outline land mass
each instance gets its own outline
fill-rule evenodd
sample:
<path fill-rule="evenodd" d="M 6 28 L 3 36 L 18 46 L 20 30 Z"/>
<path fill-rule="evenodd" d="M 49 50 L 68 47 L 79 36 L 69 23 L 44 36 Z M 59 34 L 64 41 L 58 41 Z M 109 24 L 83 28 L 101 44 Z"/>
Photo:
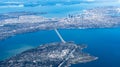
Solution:
<path fill-rule="evenodd" d="M 95 28 L 104 28 L 119 27 L 120 25 L 120 8 L 118 7 L 97 7 L 99 8 L 95 8 L 81 11 L 79 13 L 75 14 L 69 14 L 68 17 L 58 18 L 47 18 L 40 15 L 40 13 L 24 12 L 19 12 L 5 13 L 0 15 L 0 40 L 2 40 L 14 35 L 23 33 L 36 31 L 43 30 L 50 30 L 55 28 L 60 29 L 78 29 Z M 41 12 L 44 14 L 45 14 L 45 12 Z"/>
<path fill-rule="evenodd" d="M 6 60 L 0 61 L 0 67 L 66 67 L 71 66 L 71 64 L 85 63 L 88 62 L 98 59 L 97 57 L 91 56 L 89 55 L 91 54 L 85 53 L 82 51 L 85 47 L 86 49 L 86 46 L 84 45 L 76 45 L 75 43 L 71 42 L 61 43 L 63 42 L 53 42 L 55 43 L 50 43 L 42 45 L 40 45 L 40 46 L 36 48 L 30 49 L 19 54 Z"/>

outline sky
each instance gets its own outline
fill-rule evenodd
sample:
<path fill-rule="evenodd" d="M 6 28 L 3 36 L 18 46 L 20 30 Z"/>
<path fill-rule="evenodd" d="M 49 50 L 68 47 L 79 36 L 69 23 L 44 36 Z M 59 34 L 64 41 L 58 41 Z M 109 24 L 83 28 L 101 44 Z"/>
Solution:
<path fill-rule="evenodd" d="M 32 1 L 30 2 L 35 1 L 84 1 L 91 2 L 95 1 L 104 2 L 120 2 L 120 0 L 0 0 L 0 2 L 6 2 L 10 1 L 21 2 L 22 1 L 23 2 L 24 1 L 29 2 Z"/>

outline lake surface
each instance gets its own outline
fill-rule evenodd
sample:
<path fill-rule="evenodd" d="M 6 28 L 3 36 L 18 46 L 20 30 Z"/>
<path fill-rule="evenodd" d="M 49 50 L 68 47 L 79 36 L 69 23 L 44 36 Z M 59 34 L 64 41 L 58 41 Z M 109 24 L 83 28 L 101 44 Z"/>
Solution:
<path fill-rule="evenodd" d="M 59 30 L 61 34 L 66 41 L 73 41 L 78 44 L 85 44 L 89 47 L 85 49 L 84 52 L 87 52 L 91 54 L 92 55 L 99 57 L 99 59 L 98 60 L 87 63 L 72 65 L 72 67 L 103 67 L 120 67 L 120 63 L 119 65 L 120 59 L 120 28 L 105 28 L 101 29 L 66 29 L 68 30 L 63 29 Z M 36 47 L 40 45 L 41 44 L 53 42 L 60 42 L 59 38 L 58 37 L 54 31 L 55 30 L 44 30 L 40 31 L 31 33 L 21 34 L 14 36 L 3 41 L 0 41 L 0 49 L 1 53 L 0 54 L 0 58 L 1 60 L 19 53 L 28 49 Z"/>
<path fill-rule="evenodd" d="M 97 0 L 92 2 L 92 0 L 88 1 L 90 0 L 67 0 L 69 1 L 65 0 L 67 1 L 63 0 L 49 0 L 51 1 L 47 0 L 48 1 L 44 0 L 46 1 L 42 0 L 27 0 L 29 1 L 21 0 L 1 0 L 0 3 L 0 11 L 1 9 L 0 13 L 15 12 L 25 11 L 28 12 L 44 12 L 48 13 L 41 16 L 48 17 L 65 17 L 69 15 L 67 14 L 74 14 L 79 12 L 83 10 L 90 9 L 95 7 L 99 7 L 114 6 L 118 7 L 120 6 L 118 1 L 117 3 L 115 0 L 115 2 L 108 0 L 110 1 L 105 1 L 104 3 L 104 0 L 103 1 L 101 0 L 101 2 Z"/>
<path fill-rule="evenodd" d="M 88 45 L 88 49 L 87 47 L 84 51 L 89 53 L 94 56 L 99 57 L 99 59 L 98 60 L 87 63 L 81 64 L 72 65 L 72 67 L 120 67 L 120 28 L 103 28 L 101 29 L 66 29 L 68 30 L 63 29 L 59 30 L 61 34 L 66 41 L 73 41 L 78 44 L 84 44 Z M 46 12 L 48 13 L 41 16 L 48 17 L 67 17 L 67 15 L 73 13 L 73 14 L 79 12 L 83 10 L 90 9 L 96 7 L 115 6 L 119 7 L 120 5 L 119 5 L 120 3 L 115 0 L 115 2 L 105 0 L 108 1 L 106 2 L 89 2 L 91 3 L 86 2 L 70 3 L 66 5 L 62 3 L 58 3 L 56 2 L 52 3 L 50 2 L 43 5 L 45 6 L 40 5 L 39 3 L 41 3 L 42 2 L 37 2 L 38 0 L 1 0 L 0 3 L 0 13 L 15 12 L 25 11 L 28 12 Z M 2 60 L 8 58 L 24 51 L 28 49 L 36 47 L 42 44 L 54 42 L 60 42 L 60 41 L 54 30 L 44 30 L 40 31 L 31 33 L 19 34 L 9 38 L 5 40 L 0 41 L 0 60 Z M 103 1 L 105 1 L 104 0 L 100 0 Z M 39 4 L 39 5 L 35 5 L 38 4 Z M 89 1 L 91 0 L 87 0 Z M 97 1 L 99 0 L 95 0 Z"/>

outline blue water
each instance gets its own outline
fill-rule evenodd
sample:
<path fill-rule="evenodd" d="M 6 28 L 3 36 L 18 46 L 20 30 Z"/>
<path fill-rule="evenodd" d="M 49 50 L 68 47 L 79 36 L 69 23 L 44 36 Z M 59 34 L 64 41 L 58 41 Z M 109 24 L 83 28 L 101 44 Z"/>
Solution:
<path fill-rule="evenodd" d="M 99 57 L 99 59 L 98 60 L 87 63 L 81 64 L 72 65 L 72 67 L 79 67 L 77 66 L 82 67 L 120 67 L 120 63 L 119 65 L 120 59 L 120 51 L 119 53 L 120 49 L 120 28 L 112 28 L 108 29 L 104 28 L 105 29 L 73 29 L 63 30 L 65 29 L 59 30 L 61 34 L 66 41 L 74 41 L 76 43 L 80 44 L 84 44 L 88 45 L 88 48 L 83 51 L 88 52 L 93 55 Z M 12 56 L 25 50 L 35 47 L 39 46 L 41 44 L 53 42 L 60 42 L 60 41 L 55 32 L 52 30 L 47 31 L 43 30 L 44 31 L 33 32 L 35 33 L 29 33 L 17 35 L 15 36 L 0 42 L 0 51 L 1 51 L 0 55 L 0 59 L 6 58 L 7 57 Z"/>
<path fill-rule="evenodd" d="M 82 44 L 87 44 L 88 46 L 88 48 L 83 51 L 90 53 L 92 55 L 99 57 L 99 59 L 98 60 L 87 63 L 81 64 L 72 65 L 72 67 L 120 67 L 120 28 L 110 28 L 108 29 L 105 28 L 101 29 L 79 29 L 59 30 L 63 37 L 66 41 L 74 41 L 75 43 Z M 86 2 L 90 0 L 68 0 L 71 1 L 80 1 L 78 2 L 63 2 L 66 0 L 49 0 L 49 2 L 46 1 L 42 2 L 44 0 L 0 0 L 0 13 L 15 12 L 25 11 L 28 12 L 45 12 L 49 13 L 41 16 L 48 17 L 65 17 L 69 14 L 74 13 L 72 14 L 79 12 L 83 10 L 92 8 L 96 7 L 115 6 L 120 7 L 120 2 L 117 1 L 119 0 L 95 0 L 95 2 Z M 59 38 L 53 30 L 43 30 L 41 31 L 16 35 L 0 42 L 0 60 L 2 60 L 8 58 L 26 50 L 32 48 L 39 46 L 41 44 L 55 42 L 60 42 Z M 54 2 L 51 2 L 52 1 Z M 62 2 L 59 2 L 60 1 Z"/>
<path fill-rule="evenodd" d="M 81 11 L 84 10 L 96 7 L 100 7 L 111 6 L 116 6 L 118 7 L 120 3 L 116 2 L 118 1 L 113 2 L 109 0 L 109 1 L 106 0 L 104 3 L 104 0 L 101 2 L 99 2 L 99 0 L 94 1 L 96 2 L 89 2 L 86 0 L 68 0 L 68 2 L 64 0 L 46 0 L 48 1 L 44 0 L 46 1 L 42 0 L 0 0 L 0 11 L 1 9 L 0 13 L 15 12 L 25 11 L 28 12 L 46 12 L 48 13 L 42 16 L 47 17 L 65 17 L 69 14 L 73 13 L 73 14 Z"/>

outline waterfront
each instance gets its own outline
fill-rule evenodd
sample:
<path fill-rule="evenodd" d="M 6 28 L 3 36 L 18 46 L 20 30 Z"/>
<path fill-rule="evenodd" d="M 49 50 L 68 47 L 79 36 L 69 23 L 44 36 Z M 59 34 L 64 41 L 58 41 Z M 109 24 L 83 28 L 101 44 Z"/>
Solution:
<path fill-rule="evenodd" d="M 104 28 L 102 29 L 73 29 L 63 30 L 59 30 L 61 34 L 66 41 L 74 41 L 76 43 L 81 44 L 85 44 L 89 47 L 84 50 L 86 52 L 88 52 L 93 55 L 99 57 L 99 59 L 98 60 L 87 63 L 74 65 L 72 66 L 78 66 L 87 67 L 91 66 L 94 67 L 98 66 L 99 67 L 107 67 L 105 66 L 114 67 L 119 67 L 120 57 L 119 58 L 120 54 L 119 52 L 120 46 L 120 34 L 119 36 L 120 32 L 120 28 L 107 28 L 109 29 Z M 0 51 L 2 51 L 0 55 L 1 55 L 1 59 L 5 58 L 9 56 L 13 56 L 14 55 L 30 48 L 36 47 L 40 45 L 41 44 L 49 43 L 54 42 L 60 42 L 60 41 L 55 32 L 52 30 L 47 31 L 43 30 L 43 31 L 34 32 L 32 33 L 20 34 L 13 37 L 12 37 L 0 42 L 1 46 L 0 44 Z"/>
<path fill-rule="evenodd" d="M 76 43 L 81 44 L 85 44 L 88 46 L 84 51 L 90 54 L 99 58 L 97 60 L 87 63 L 72 65 L 72 67 L 120 67 L 120 51 L 120 27 L 119 21 L 120 15 L 120 2 L 117 0 L 108 0 L 110 1 L 104 0 L 99 0 L 101 1 L 95 0 L 86 0 L 84 1 L 78 0 L 72 1 L 74 0 L 69 0 L 63 1 L 65 0 L 58 1 L 54 0 L 48 1 L 28 0 L 27 1 L 23 0 L 1 0 L 0 3 L 0 29 L 0 36 L 5 40 L 0 40 L 0 60 L 3 60 L 20 53 L 24 51 L 38 46 L 42 44 L 50 43 L 55 42 L 60 42 L 60 41 L 54 30 L 48 30 L 47 28 L 43 28 L 47 30 L 41 30 L 41 26 L 40 26 L 38 31 L 38 28 L 36 30 L 37 25 L 42 25 L 38 23 L 42 17 L 44 17 L 50 20 L 49 18 L 59 18 L 59 19 L 63 18 L 62 23 L 56 24 L 57 27 L 62 24 L 62 27 L 59 27 L 59 31 L 63 37 L 65 41 L 73 41 Z M 47 14 L 40 14 L 40 18 L 39 15 L 35 16 L 16 16 L 17 12 L 26 12 L 26 14 L 30 12 L 30 14 L 33 13 L 37 14 L 42 12 Z M 82 17 L 85 16 L 85 20 L 83 24 L 79 25 L 81 24 L 80 19 L 82 19 L 82 18 L 78 16 L 82 11 L 86 11 L 87 9 L 88 11 L 84 13 Z M 70 16 L 71 19 L 69 21 L 68 15 L 75 16 L 77 16 L 76 19 L 77 20 L 73 20 Z M 71 25 L 64 25 L 65 21 L 63 21 L 67 16 L 68 20 L 66 20 L 71 22 L 72 23 L 66 22 Z M 47 26 L 43 21 L 42 24 L 45 24 L 44 27 L 46 27 L 53 29 L 54 24 L 49 27 L 47 27 L 51 24 L 47 24 Z M 81 27 L 84 23 L 86 27 L 91 29 L 81 29 Z M 8 33 L 13 34 L 8 38 L 4 39 L 4 36 L 8 35 Z M 106 11 L 106 7 L 110 7 L 110 10 L 104 12 L 104 8 Z M 13 18 L 11 18 L 11 13 L 8 12 L 13 12 Z M 69 29 L 67 28 L 71 28 L 71 26 L 74 26 L 74 29 Z M 15 23 L 24 23 L 22 24 L 13 24 Z M 85 23 L 89 20 L 91 20 L 87 23 Z M 28 19 L 33 19 L 31 23 L 31 20 Z M 32 23 L 32 22 L 36 22 L 32 24 L 29 24 Z M 47 23 L 48 23 L 52 21 L 48 21 Z M 80 22 L 80 23 L 75 22 L 77 21 Z M 85 24 L 90 24 L 91 25 L 87 25 Z M 110 28 L 105 28 L 105 27 L 109 27 Z M 99 8 L 103 8 L 103 9 L 99 9 Z M 75 14 L 79 14 L 77 15 L 73 15 Z M 4 24 L 6 25 L 2 25 L 2 23 Z M 86 13 L 90 12 L 89 13 L 89 14 Z M 18 32 L 15 31 L 18 30 Z M 38 18 L 37 20 L 35 19 Z M 73 24 L 76 23 L 78 24 Z M 63 29 L 60 28 L 65 28 Z"/>

